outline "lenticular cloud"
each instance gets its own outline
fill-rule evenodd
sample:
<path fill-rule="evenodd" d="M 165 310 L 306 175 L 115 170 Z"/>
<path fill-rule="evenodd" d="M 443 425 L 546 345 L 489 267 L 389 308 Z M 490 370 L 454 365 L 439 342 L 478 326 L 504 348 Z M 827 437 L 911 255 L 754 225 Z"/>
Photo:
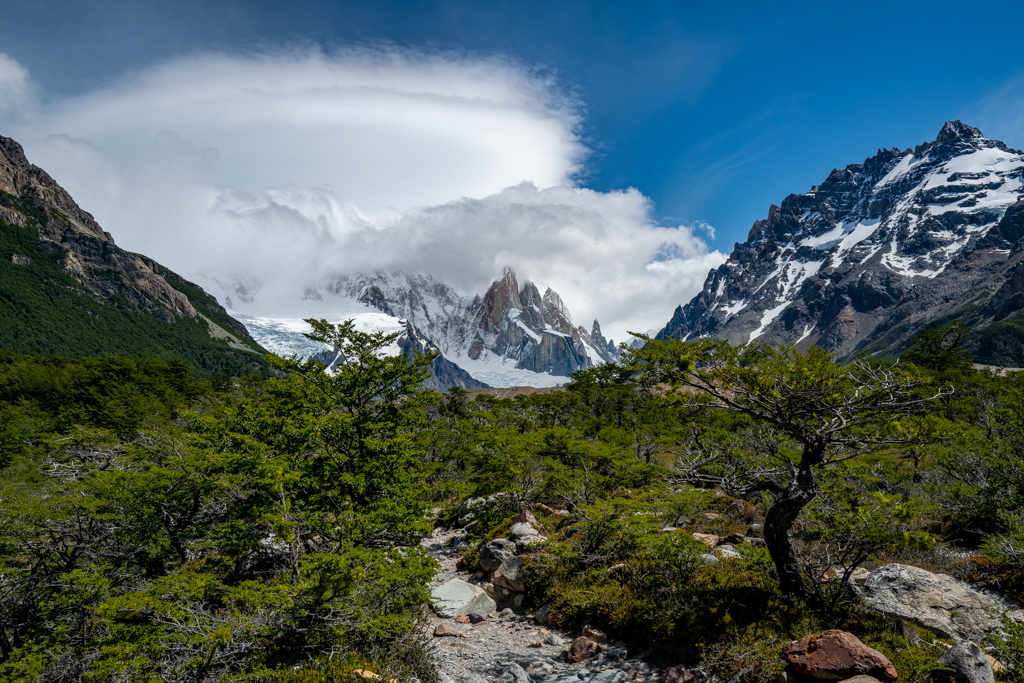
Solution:
<path fill-rule="evenodd" d="M 13 59 L 0 60 L 0 77 L 21 95 L 19 117 L 0 112 L 0 123 L 25 145 L 31 161 L 48 170 L 126 248 L 150 255 L 187 276 L 202 274 L 262 283 L 286 297 L 319 279 L 350 271 L 401 270 L 430 273 L 470 295 L 483 290 L 505 265 L 560 293 L 581 323 L 599 316 L 605 329 L 621 339 L 626 329 L 645 330 L 665 323 L 673 307 L 696 293 L 708 269 L 722 261 L 689 226 L 662 227 L 652 222 L 650 201 L 635 189 L 601 193 L 572 185 L 588 153 L 578 135 L 582 107 L 551 75 L 508 60 L 370 46 L 327 53 L 316 49 L 294 49 L 248 55 L 197 54 L 132 74 L 100 90 L 67 99 L 35 100 L 28 74 Z"/>

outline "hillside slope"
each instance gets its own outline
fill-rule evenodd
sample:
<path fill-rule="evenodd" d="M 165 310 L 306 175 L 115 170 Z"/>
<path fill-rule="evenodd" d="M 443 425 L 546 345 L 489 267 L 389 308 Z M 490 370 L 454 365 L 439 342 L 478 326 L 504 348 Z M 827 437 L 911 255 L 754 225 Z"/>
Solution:
<path fill-rule="evenodd" d="M 80 357 L 105 353 L 122 353 L 134 356 L 174 353 L 187 358 L 199 372 L 236 373 L 265 369 L 264 350 L 251 338 L 243 325 L 228 315 L 212 296 L 149 258 L 119 249 L 112 238 L 48 174 L 28 162 L 20 145 L 10 138 L 0 137 L 0 349 L 31 355 Z"/>

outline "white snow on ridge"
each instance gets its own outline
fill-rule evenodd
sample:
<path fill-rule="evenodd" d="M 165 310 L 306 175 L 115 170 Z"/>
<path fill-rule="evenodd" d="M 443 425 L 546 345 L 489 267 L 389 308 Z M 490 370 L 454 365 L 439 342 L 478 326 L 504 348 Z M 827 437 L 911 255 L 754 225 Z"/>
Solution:
<path fill-rule="evenodd" d="M 876 183 L 875 188 L 880 188 L 898 180 L 910 172 L 919 160 L 915 160 L 914 154 L 907 154 L 903 159 L 880 180 Z"/>
<path fill-rule="evenodd" d="M 792 296 L 796 294 L 804 281 L 818 272 L 823 265 L 824 261 L 797 262 L 791 261 L 783 265 L 783 271 L 780 277 L 783 287 L 777 299 L 781 301 L 776 307 L 766 310 L 763 314 L 758 328 L 751 333 L 748 341 L 753 341 L 762 334 L 765 330 L 793 301 Z"/>
<path fill-rule="evenodd" d="M 812 247 L 829 246 L 840 239 L 844 233 L 844 224 L 840 223 L 831 230 L 819 236 L 811 236 L 804 239 L 798 244 L 802 247 Z"/>

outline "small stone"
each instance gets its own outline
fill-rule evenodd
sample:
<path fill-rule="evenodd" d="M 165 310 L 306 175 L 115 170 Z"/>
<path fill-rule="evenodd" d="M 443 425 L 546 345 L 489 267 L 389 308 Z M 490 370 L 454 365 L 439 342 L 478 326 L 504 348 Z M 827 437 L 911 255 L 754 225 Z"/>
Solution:
<path fill-rule="evenodd" d="M 539 626 L 547 626 L 548 624 L 551 611 L 550 605 L 544 605 L 535 613 L 534 620 Z"/>
<path fill-rule="evenodd" d="M 859 675 L 851 678 L 840 681 L 840 683 L 882 683 L 878 679 L 872 676 L 866 675 Z"/>
<path fill-rule="evenodd" d="M 706 564 L 715 564 L 719 562 L 719 558 L 714 555 L 710 554 L 705 554 L 701 556 Z"/>
<path fill-rule="evenodd" d="M 710 520 L 718 519 L 721 516 L 717 513 L 706 512 L 705 514 L 704 512 L 704 517 Z"/>
<path fill-rule="evenodd" d="M 575 663 L 582 662 L 595 656 L 600 653 L 601 649 L 600 645 L 596 642 L 586 637 L 581 636 L 573 642 L 568 651 L 568 661 Z"/>
<path fill-rule="evenodd" d="M 633 669 L 628 669 L 624 671 L 629 677 L 635 681 L 639 678 L 639 675 L 637 671 Z"/>
<path fill-rule="evenodd" d="M 434 637 L 457 637 L 461 634 L 455 627 L 445 622 L 443 622 L 434 628 Z"/>
<path fill-rule="evenodd" d="M 582 633 L 583 637 L 588 638 L 597 643 L 604 643 L 607 639 L 606 634 L 599 630 L 591 627 L 589 625 L 584 627 Z"/>
<path fill-rule="evenodd" d="M 559 646 L 563 645 L 565 640 L 554 634 L 549 634 L 544 638 L 544 642 L 549 645 L 555 646 Z"/>
<path fill-rule="evenodd" d="M 369 670 L 357 669 L 352 671 L 352 677 L 364 680 L 375 680 L 381 678 L 381 676 Z"/>
<path fill-rule="evenodd" d="M 476 613 L 469 613 L 467 616 L 469 620 L 469 623 L 473 624 L 477 624 L 486 621 L 486 618 L 482 614 Z"/>
<path fill-rule="evenodd" d="M 467 624 L 471 623 L 468 615 L 460 615 L 455 618 L 455 622 L 462 624 Z"/>
<path fill-rule="evenodd" d="M 517 609 L 521 608 L 525 600 L 525 596 L 522 594 L 518 594 L 513 597 L 512 602 L 513 602 L 513 606 Z"/>
<path fill-rule="evenodd" d="M 669 534 L 674 532 L 678 529 L 676 527 L 668 526 L 661 528 L 661 533 L 665 534 Z"/>
<path fill-rule="evenodd" d="M 760 538 L 763 536 L 763 524 L 755 523 L 748 526 L 745 534 L 747 537 Z"/>
<path fill-rule="evenodd" d="M 527 647 L 532 648 L 539 648 L 543 647 L 543 643 L 539 641 L 535 641 L 528 644 Z"/>
<path fill-rule="evenodd" d="M 713 548 L 717 546 L 719 542 L 719 536 L 712 534 L 695 533 L 692 534 L 694 538 L 701 541 L 705 543 L 708 547 Z"/>
<path fill-rule="evenodd" d="M 510 608 L 505 608 L 499 613 L 499 617 L 503 619 L 515 618 L 515 612 Z"/>
<path fill-rule="evenodd" d="M 606 654 L 608 659 L 617 661 L 626 659 L 628 652 L 626 648 L 618 647 L 613 647 L 608 650 Z"/>
<path fill-rule="evenodd" d="M 479 674 L 474 674 L 464 676 L 459 679 L 459 683 L 488 683 L 487 679 Z"/>
<path fill-rule="evenodd" d="M 694 676 L 686 669 L 681 665 L 668 668 L 659 679 L 659 683 L 688 683 L 694 680 Z"/>
<path fill-rule="evenodd" d="M 726 544 L 735 545 L 741 544 L 746 541 L 746 537 L 742 534 L 737 533 L 733 533 L 728 535 L 721 539 L 721 542 Z"/>

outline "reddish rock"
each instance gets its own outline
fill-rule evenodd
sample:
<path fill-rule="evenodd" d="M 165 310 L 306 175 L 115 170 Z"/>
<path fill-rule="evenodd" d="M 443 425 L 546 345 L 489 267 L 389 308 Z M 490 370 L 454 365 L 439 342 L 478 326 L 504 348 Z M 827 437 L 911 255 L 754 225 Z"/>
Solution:
<path fill-rule="evenodd" d="M 523 511 L 512 520 L 512 524 L 527 523 L 538 529 L 542 527 L 533 514 L 528 511 Z"/>
<path fill-rule="evenodd" d="M 456 628 L 445 622 L 443 622 L 435 628 L 434 633 L 435 637 L 457 637 L 461 634 Z"/>
<path fill-rule="evenodd" d="M 469 616 L 465 615 L 460 615 L 454 618 L 456 622 L 462 624 L 470 624 L 471 622 Z"/>
<path fill-rule="evenodd" d="M 719 543 L 719 538 L 717 535 L 711 534 L 693 533 L 693 537 L 698 540 L 703 541 L 708 547 L 712 548 L 716 547 Z"/>
<path fill-rule="evenodd" d="M 688 683 L 695 680 L 694 676 L 682 666 L 675 666 L 666 670 L 659 680 L 659 683 Z"/>
<path fill-rule="evenodd" d="M 799 674 L 823 680 L 841 681 L 861 675 L 872 676 L 883 683 L 888 683 L 897 679 L 898 675 L 890 661 L 879 652 L 865 645 L 852 634 L 839 630 L 828 630 L 823 632 L 806 636 L 788 646 L 784 652 L 784 657 Z"/>
<path fill-rule="evenodd" d="M 568 651 L 567 656 L 569 661 L 575 663 L 582 662 L 595 656 L 601 652 L 601 645 L 588 638 L 581 636 L 572 643 Z"/>

